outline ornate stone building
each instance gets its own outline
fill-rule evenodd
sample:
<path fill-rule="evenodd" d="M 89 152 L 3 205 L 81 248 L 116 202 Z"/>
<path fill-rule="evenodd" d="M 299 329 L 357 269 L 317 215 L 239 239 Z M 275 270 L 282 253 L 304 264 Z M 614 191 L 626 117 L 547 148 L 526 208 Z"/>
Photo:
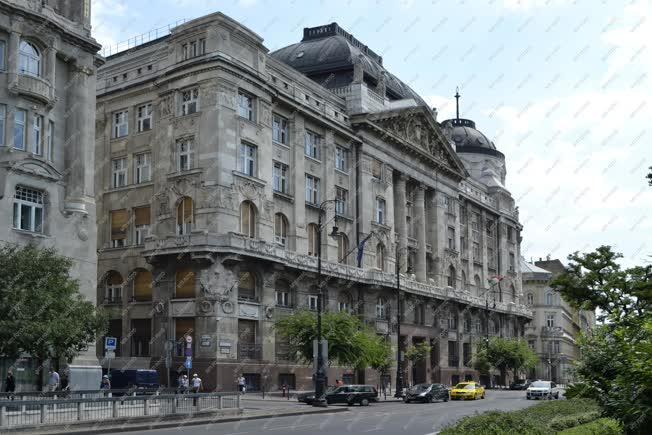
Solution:
<path fill-rule="evenodd" d="M 551 280 L 566 269 L 560 260 L 547 259 L 528 263 L 521 259 L 522 278 L 525 303 L 533 310 L 534 318 L 526 327 L 525 335 L 529 345 L 539 356 L 540 360 L 536 367 L 529 374 L 530 379 L 540 379 L 551 380 L 557 383 L 566 384 L 572 380 L 572 375 L 569 371 L 573 362 L 579 355 L 577 340 L 580 332 L 589 330 L 595 326 L 595 313 L 583 310 L 577 310 L 570 306 L 558 293 L 553 291 L 549 285 Z"/>
<path fill-rule="evenodd" d="M 119 359 L 111 366 L 156 367 L 166 374 L 166 348 L 173 353 L 169 364 L 172 382 L 187 356 L 193 356 L 193 367 L 210 387 L 233 389 L 236 373 L 243 373 L 252 389 L 282 385 L 304 388 L 311 384 L 312 368 L 295 362 L 272 328 L 274 320 L 297 309 L 317 309 L 317 243 L 321 243 L 326 309 L 354 311 L 396 346 L 396 253 L 401 272 L 400 284 L 403 297 L 402 347 L 426 341 L 433 345 L 431 355 L 407 369 L 410 381 L 435 380 L 448 383 L 478 375 L 469 365 L 475 344 L 485 336 L 487 324 L 492 335 L 521 336 L 531 314 L 522 301 L 519 263 L 521 226 L 513 199 L 505 187 L 505 158 L 470 120 L 454 119 L 438 123 L 435 112 L 415 92 L 384 68 L 382 58 L 336 24 L 304 29 L 303 41 L 269 54 L 260 36 L 219 12 L 174 27 L 170 34 L 109 57 L 99 73 L 96 151 L 97 162 L 99 271 L 98 299 L 112 312 L 111 335 L 120 337 Z M 353 381 L 351 371 L 332 367 L 328 376 Z M 316 223 L 324 200 L 326 224 L 321 241 Z M 376 372 L 359 373 L 356 381 L 377 382 Z M 487 285 L 493 276 L 502 277 L 496 286 Z M 334 224 L 340 232 L 334 237 L 328 236 Z"/>
<path fill-rule="evenodd" d="M 100 47 L 90 34 L 90 1 L 23 0 L 19 1 L 1 0 L 0 5 L 0 223 L 0 242 L 20 245 L 29 243 L 54 248 L 74 260 L 73 276 L 79 279 L 81 290 L 88 299 L 95 302 L 97 282 L 96 225 L 94 183 L 94 145 L 95 74 L 99 59 L 96 54 Z M 70 365 L 70 383 L 77 388 L 95 388 L 100 378 L 100 367 L 92 348 Z M 35 384 L 35 362 L 26 358 L 17 362 L 3 361 L 2 371 L 12 364 L 18 381 L 26 389 L 32 389 Z"/>

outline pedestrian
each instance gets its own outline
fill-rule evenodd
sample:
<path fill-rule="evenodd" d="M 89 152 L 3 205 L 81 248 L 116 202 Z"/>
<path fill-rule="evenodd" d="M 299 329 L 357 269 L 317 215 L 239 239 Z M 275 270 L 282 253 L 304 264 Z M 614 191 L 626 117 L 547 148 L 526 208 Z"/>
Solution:
<path fill-rule="evenodd" d="M 12 393 L 10 397 L 11 397 L 13 401 L 13 394 L 15 391 L 16 385 L 15 378 L 13 374 L 12 370 L 9 370 L 5 381 L 5 392 L 10 393 Z"/>
<path fill-rule="evenodd" d="M 238 379 L 238 381 L 239 391 L 243 394 L 245 394 L 246 386 L 246 381 L 242 373 Z"/>
<path fill-rule="evenodd" d="M 60 377 L 57 371 L 52 368 L 49 368 L 49 372 L 48 389 L 50 391 L 56 391 L 59 387 L 60 381 Z"/>
<path fill-rule="evenodd" d="M 343 383 L 340 379 L 336 379 L 336 386 L 338 387 L 343 385 Z"/>
<path fill-rule="evenodd" d="M 100 386 L 101 391 L 102 390 L 110 390 L 111 388 L 111 384 L 108 375 L 103 375 Z"/>
<path fill-rule="evenodd" d="M 196 373 L 194 373 L 191 381 L 192 389 L 192 393 L 195 394 L 199 393 L 202 389 L 202 382 L 201 380 Z M 197 396 L 193 397 L 193 405 L 197 407 L 197 402 L 198 398 L 196 397 Z"/>

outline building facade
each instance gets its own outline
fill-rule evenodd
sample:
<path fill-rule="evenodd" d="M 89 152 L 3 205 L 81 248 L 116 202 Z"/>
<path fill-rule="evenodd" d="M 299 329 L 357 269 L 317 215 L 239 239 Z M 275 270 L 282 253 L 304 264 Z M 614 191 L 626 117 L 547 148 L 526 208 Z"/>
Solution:
<path fill-rule="evenodd" d="M 539 356 L 539 362 L 529 375 L 530 379 L 540 379 L 551 380 L 557 383 L 566 384 L 573 380 L 570 370 L 574 361 L 579 357 L 579 350 L 577 340 L 580 332 L 589 330 L 595 326 L 595 313 L 583 310 L 578 310 L 570 306 L 559 294 L 550 288 L 550 283 L 553 278 L 564 272 L 565 268 L 561 261 L 546 259 L 528 263 L 521 259 L 521 265 L 524 295 L 526 304 L 533 309 L 534 317 L 532 322 L 526 326 L 525 334 L 529 345 Z"/>
<path fill-rule="evenodd" d="M 96 55 L 100 47 L 90 34 L 90 1 L 17 1 L 1 0 L 0 5 L 0 223 L 0 242 L 19 245 L 30 244 L 53 248 L 74 260 L 73 277 L 79 279 L 82 294 L 95 303 L 97 280 L 96 228 L 94 178 L 94 145 L 95 74 L 99 59 Z M 96 388 L 101 370 L 92 345 L 91 350 L 82 354 L 69 366 L 71 387 Z M 17 361 L 3 361 L 2 372 L 13 366 L 20 388 L 31 389 L 37 384 L 35 362 L 28 358 Z"/>
<path fill-rule="evenodd" d="M 432 346 L 431 356 L 405 369 L 410 382 L 433 380 L 448 383 L 479 376 L 471 367 L 474 346 L 487 335 L 522 336 L 531 312 L 523 305 L 519 263 L 521 226 L 513 199 L 505 187 L 505 158 L 471 121 L 458 118 L 439 123 L 434 112 L 415 92 L 383 67 L 382 58 L 336 24 L 304 29 L 302 41 L 269 54 L 260 36 L 219 12 L 173 27 L 170 34 L 109 57 L 97 76 L 96 181 L 98 192 L 98 301 L 111 311 L 111 335 L 120 338 L 118 357 L 111 366 L 154 367 L 173 383 L 188 356 L 208 388 L 231 389 L 238 373 L 243 373 L 251 389 L 279 387 L 305 388 L 311 385 L 312 368 L 296 361 L 273 328 L 274 320 L 297 310 L 318 308 L 317 254 L 321 246 L 325 309 L 355 312 L 396 346 L 397 297 L 395 268 L 398 260 L 402 302 L 401 347 L 428 341 Z M 328 376 L 352 381 L 379 382 L 374 371 L 354 374 L 347 369 L 331 367 Z M 325 224 L 321 236 L 317 225 L 321 207 Z"/>

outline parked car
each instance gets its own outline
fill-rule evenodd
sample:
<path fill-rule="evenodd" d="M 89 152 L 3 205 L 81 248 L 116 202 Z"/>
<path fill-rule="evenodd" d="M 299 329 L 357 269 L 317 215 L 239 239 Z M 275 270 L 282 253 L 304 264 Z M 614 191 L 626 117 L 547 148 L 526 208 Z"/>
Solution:
<path fill-rule="evenodd" d="M 550 381 L 544 381 L 539 380 L 532 382 L 526 391 L 526 400 L 537 399 L 559 399 L 561 389 L 557 387 L 555 383 Z"/>
<path fill-rule="evenodd" d="M 406 404 L 413 401 L 432 403 L 435 400 L 439 400 L 448 401 L 450 394 L 449 389 L 445 385 L 434 383 L 435 384 L 427 383 L 417 384 L 408 389 L 403 399 Z"/>
<path fill-rule="evenodd" d="M 297 395 L 297 400 L 300 402 L 305 403 L 311 406 L 315 398 L 315 391 L 310 391 L 308 392 L 301 393 Z M 332 391 L 337 387 L 333 386 L 328 386 L 325 392 L 327 394 Z"/>
<path fill-rule="evenodd" d="M 526 390 L 530 386 L 531 382 L 530 380 L 519 380 L 515 382 L 511 384 L 510 383 L 509 389 L 512 390 Z"/>
<path fill-rule="evenodd" d="M 351 405 L 357 403 L 363 406 L 367 406 L 370 402 L 374 402 L 378 401 L 378 393 L 375 387 L 371 385 L 346 385 L 337 388 L 334 390 L 326 394 L 326 400 L 328 404 L 337 403 L 344 403 Z"/>
<path fill-rule="evenodd" d="M 109 371 L 109 376 L 112 389 L 129 389 L 133 388 L 138 390 L 151 389 L 157 389 L 160 387 L 159 380 L 159 375 L 156 370 L 142 369 L 135 369 L 121 370 L 117 369 Z"/>
<path fill-rule="evenodd" d="M 462 382 L 455 385 L 451 391 L 450 396 L 451 400 L 456 400 L 461 399 L 463 400 L 470 399 L 474 400 L 479 398 L 484 400 L 485 396 L 485 390 L 483 386 L 476 382 L 472 381 Z"/>

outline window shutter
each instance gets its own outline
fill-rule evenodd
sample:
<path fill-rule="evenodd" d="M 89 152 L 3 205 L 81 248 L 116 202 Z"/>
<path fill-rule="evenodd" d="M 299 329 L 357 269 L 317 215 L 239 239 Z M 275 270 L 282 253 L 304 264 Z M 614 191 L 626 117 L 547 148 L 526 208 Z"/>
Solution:
<path fill-rule="evenodd" d="M 193 219 L 192 220 L 193 206 L 192 199 L 188 197 L 185 197 L 183 201 L 183 222 L 186 223 L 192 223 Z"/>
<path fill-rule="evenodd" d="M 135 224 L 136 226 L 145 225 L 150 225 L 150 208 L 151 207 L 148 206 L 144 207 L 140 207 L 135 209 Z"/>
<path fill-rule="evenodd" d="M 126 209 L 121 210 L 115 210 L 111 212 L 111 240 L 126 239 L 126 231 L 128 224 L 128 213 Z"/>
<path fill-rule="evenodd" d="M 134 298 L 138 301 L 147 301 L 152 299 L 152 273 L 149 271 L 142 270 L 137 272 L 136 276 L 134 280 Z"/>
<path fill-rule="evenodd" d="M 195 275 L 193 271 L 189 268 L 183 268 L 176 271 L 176 291 L 175 296 L 178 298 L 191 298 L 195 297 Z"/>

